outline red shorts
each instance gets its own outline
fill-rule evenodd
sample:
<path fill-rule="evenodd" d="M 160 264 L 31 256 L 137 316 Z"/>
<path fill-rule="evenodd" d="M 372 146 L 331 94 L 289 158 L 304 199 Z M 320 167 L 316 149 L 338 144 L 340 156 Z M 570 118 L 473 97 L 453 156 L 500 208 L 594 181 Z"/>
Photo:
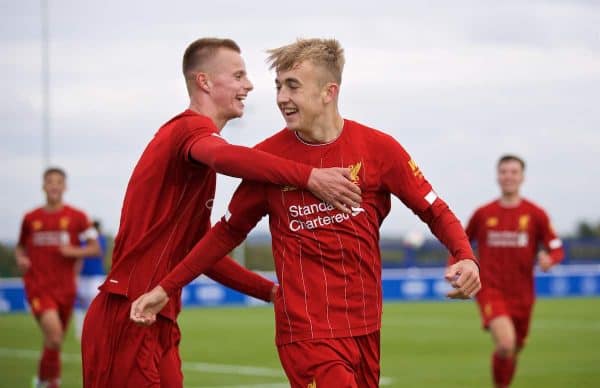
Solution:
<path fill-rule="evenodd" d="M 378 331 L 362 336 L 327 339 L 307 340 L 278 346 L 279 357 L 292 388 L 308 388 L 325 387 L 348 388 L 374 388 L 379 386 L 380 368 L 380 332 Z"/>
<path fill-rule="evenodd" d="M 61 297 L 57 297 L 51 294 L 32 291 L 26 291 L 27 298 L 32 314 L 38 319 L 45 311 L 52 310 L 57 310 L 62 326 L 63 330 L 65 330 L 69 322 L 72 312 L 75 300 L 75 295 L 66 295 Z"/>
<path fill-rule="evenodd" d="M 110 387 L 114 388 L 129 387 L 182 388 L 183 378 L 178 348 L 180 340 L 180 332 L 176 323 L 159 315 L 155 324 L 148 327 L 140 326 L 130 321 L 129 316 L 131 303 L 125 296 L 101 292 L 93 301 L 86 315 L 82 335 L 83 386 L 87 388 L 91 387 L 100 388 Z"/>
<path fill-rule="evenodd" d="M 520 348 L 524 346 L 529 330 L 533 306 L 527 305 L 514 306 L 508 303 L 505 297 L 499 293 L 495 292 L 480 292 L 477 296 L 477 301 L 479 308 L 483 326 L 486 330 L 489 329 L 490 322 L 494 319 L 501 316 L 507 316 L 512 320 L 516 334 L 516 345 Z"/>

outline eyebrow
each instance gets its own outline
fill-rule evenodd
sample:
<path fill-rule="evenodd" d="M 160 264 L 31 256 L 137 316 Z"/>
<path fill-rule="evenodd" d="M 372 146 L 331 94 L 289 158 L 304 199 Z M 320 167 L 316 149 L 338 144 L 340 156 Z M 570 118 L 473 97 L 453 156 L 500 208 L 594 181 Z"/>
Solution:
<path fill-rule="evenodd" d="M 292 77 L 288 77 L 283 80 L 283 82 L 279 81 L 276 77 L 275 82 L 277 84 L 286 84 L 288 85 L 293 83 L 301 85 L 300 84 L 302 83 L 296 78 Z"/>

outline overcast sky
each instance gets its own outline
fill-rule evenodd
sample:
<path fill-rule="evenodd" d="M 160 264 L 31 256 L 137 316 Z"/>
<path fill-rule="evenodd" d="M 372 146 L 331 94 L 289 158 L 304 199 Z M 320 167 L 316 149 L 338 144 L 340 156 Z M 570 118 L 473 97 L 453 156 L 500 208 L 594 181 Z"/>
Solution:
<path fill-rule="evenodd" d="M 429 1 L 343 2 L 307 1 L 292 3 L 269 1 L 49 1 L 51 96 L 51 162 L 64 167 L 69 173 L 67 201 L 101 219 L 109 232 L 117 232 L 122 201 L 128 178 L 145 145 L 164 122 L 187 107 L 188 100 L 180 70 L 182 52 L 191 41 L 204 36 L 231 37 L 240 44 L 255 91 L 250 94 L 244 118 L 230 122 L 222 134 L 231 142 L 251 146 L 285 126 L 275 106 L 274 74 L 265 65 L 265 50 L 292 42 L 297 37 L 336 37 L 345 48 L 347 62 L 339 102 L 343 115 L 393 135 L 411 154 L 441 196 L 447 201 L 461 220 L 466 221 L 475 207 L 496 197 L 495 162 L 500 154 L 510 152 L 523 156 L 529 164 L 523 193 L 547 209 L 559 233 L 572 233 L 578 220 L 600 221 L 600 1 Z M 40 175 L 44 167 L 41 152 L 41 15 L 39 1 L 0 0 L 0 183 L 0 240 L 15 240 L 23 213 L 43 202 Z M 414 230 L 425 230 L 418 219 L 396 200 L 381 232 L 385 235 L 395 235 Z M 219 177 L 213 220 L 221 216 L 238 181 Z"/>

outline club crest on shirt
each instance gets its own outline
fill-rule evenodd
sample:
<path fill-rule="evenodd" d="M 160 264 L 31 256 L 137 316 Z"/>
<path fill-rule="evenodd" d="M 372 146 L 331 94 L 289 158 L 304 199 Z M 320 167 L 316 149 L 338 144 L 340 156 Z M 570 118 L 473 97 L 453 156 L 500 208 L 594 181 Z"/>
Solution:
<path fill-rule="evenodd" d="M 39 298 L 33 298 L 31 305 L 32 309 L 36 312 L 40 309 L 40 302 Z"/>
<path fill-rule="evenodd" d="M 41 220 L 34 220 L 32 223 L 32 227 L 34 231 L 42 230 L 41 229 L 43 225 L 43 224 Z"/>
<path fill-rule="evenodd" d="M 520 216 L 518 222 L 518 229 L 521 230 L 527 230 L 529 225 L 530 218 L 531 217 L 527 214 Z"/>
<path fill-rule="evenodd" d="M 59 220 L 59 228 L 62 229 L 67 229 L 70 221 L 68 217 L 61 217 Z"/>
<path fill-rule="evenodd" d="M 313 377 L 313 381 L 307 385 L 307 388 L 317 388 L 317 385 L 315 380 Z"/>
<path fill-rule="evenodd" d="M 359 173 L 362 166 L 362 162 L 358 162 L 356 163 L 348 166 L 348 167 L 350 171 L 350 178 L 353 183 L 357 185 L 359 184 Z"/>
<path fill-rule="evenodd" d="M 494 227 L 498 225 L 498 218 L 496 217 L 488 217 L 486 221 L 486 226 L 489 227 Z"/>
<path fill-rule="evenodd" d="M 484 314 L 488 317 L 490 317 L 492 314 L 492 307 L 489 303 L 484 306 Z"/>
<path fill-rule="evenodd" d="M 412 159 L 411 158 L 408 162 L 408 164 L 413 174 L 416 178 L 421 179 L 423 178 L 423 175 L 419 167 L 416 162 Z"/>

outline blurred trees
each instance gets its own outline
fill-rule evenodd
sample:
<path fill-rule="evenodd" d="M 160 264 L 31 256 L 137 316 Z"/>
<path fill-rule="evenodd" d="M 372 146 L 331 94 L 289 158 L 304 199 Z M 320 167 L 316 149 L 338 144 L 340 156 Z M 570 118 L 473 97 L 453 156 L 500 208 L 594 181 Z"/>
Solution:
<path fill-rule="evenodd" d="M 595 224 L 589 223 L 586 221 L 582 221 L 578 223 L 576 234 L 575 237 L 578 238 L 600 238 L 600 221 Z"/>
<path fill-rule="evenodd" d="M 0 277 L 14 277 L 19 276 L 19 272 L 17 268 L 14 253 L 14 248 L 0 243 Z"/>

